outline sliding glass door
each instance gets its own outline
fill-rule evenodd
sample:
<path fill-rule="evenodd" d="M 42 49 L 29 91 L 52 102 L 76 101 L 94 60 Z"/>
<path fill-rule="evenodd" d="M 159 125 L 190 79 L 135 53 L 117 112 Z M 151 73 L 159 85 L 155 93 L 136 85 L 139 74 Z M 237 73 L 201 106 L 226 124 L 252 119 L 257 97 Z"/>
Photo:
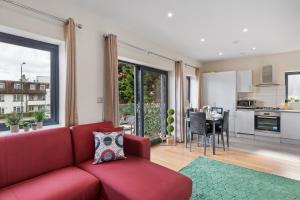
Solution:
<path fill-rule="evenodd" d="M 159 138 L 159 134 L 165 134 L 166 126 L 167 98 L 167 88 L 168 76 L 166 71 L 155 69 L 148 67 L 125 62 L 119 60 L 119 78 L 120 112 L 120 123 L 125 127 L 126 133 L 135 134 L 141 136 L 148 137 L 153 141 Z"/>

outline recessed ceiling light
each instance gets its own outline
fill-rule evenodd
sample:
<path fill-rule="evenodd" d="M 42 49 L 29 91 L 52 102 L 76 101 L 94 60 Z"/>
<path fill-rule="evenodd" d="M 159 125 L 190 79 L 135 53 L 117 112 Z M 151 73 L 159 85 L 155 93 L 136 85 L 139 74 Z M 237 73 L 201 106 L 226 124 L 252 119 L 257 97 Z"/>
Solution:
<path fill-rule="evenodd" d="M 200 40 L 202 43 L 206 41 L 206 39 L 205 38 L 201 38 Z"/>
<path fill-rule="evenodd" d="M 221 56 L 224 54 L 221 52 L 219 52 L 218 55 Z"/>
<path fill-rule="evenodd" d="M 172 18 L 173 17 L 173 13 L 172 12 L 168 12 L 167 16 L 169 17 L 167 18 Z"/>
<path fill-rule="evenodd" d="M 243 31 L 245 33 L 249 31 L 248 28 L 244 28 Z"/>
<path fill-rule="evenodd" d="M 252 50 L 256 50 L 256 47 L 253 47 Z"/>

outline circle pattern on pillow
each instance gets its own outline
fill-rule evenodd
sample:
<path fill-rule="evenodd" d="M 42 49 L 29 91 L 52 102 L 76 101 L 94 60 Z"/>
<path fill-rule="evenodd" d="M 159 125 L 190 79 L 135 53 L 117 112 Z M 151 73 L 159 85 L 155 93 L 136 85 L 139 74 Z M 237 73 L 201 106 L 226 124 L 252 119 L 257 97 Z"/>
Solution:
<path fill-rule="evenodd" d="M 95 149 L 98 149 L 100 145 L 100 139 L 97 137 L 95 137 Z"/>
<path fill-rule="evenodd" d="M 94 164 L 97 164 L 105 162 L 114 160 L 123 159 L 125 158 L 123 146 L 124 137 L 124 133 L 125 132 L 122 131 L 118 132 L 110 132 L 108 133 L 94 132 L 95 142 L 95 147 Z"/>
<path fill-rule="evenodd" d="M 113 140 L 111 136 L 110 135 L 106 135 L 103 139 L 103 141 L 106 146 L 110 146 L 111 145 Z"/>
<path fill-rule="evenodd" d="M 116 145 L 121 148 L 123 147 L 123 135 L 120 134 L 116 136 L 115 141 Z"/>
<path fill-rule="evenodd" d="M 104 162 L 112 160 L 115 160 L 115 156 L 116 156 L 114 151 L 110 149 L 107 149 L 103 151 L 100 156 L 101 161 Z"/>

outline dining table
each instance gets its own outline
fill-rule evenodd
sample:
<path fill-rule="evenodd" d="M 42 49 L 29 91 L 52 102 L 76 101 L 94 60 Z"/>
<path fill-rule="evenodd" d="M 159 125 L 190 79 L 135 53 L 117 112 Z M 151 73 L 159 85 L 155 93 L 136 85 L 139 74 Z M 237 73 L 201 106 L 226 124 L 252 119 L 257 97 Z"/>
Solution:
<path fill-rule="evenodd" d="M 212 143 L 213 155 L 217 154 L 215 153 L 216 147 L 215 140 L 216 128 L 216 124 L 218 124 L 223 121 L 223 116 L 219 114 L 215 115 L 210 114 L 206 115 L 206 122 L 212 125 Z M 189 131 L 188 130 L 188 123 L 190 122 L 190 118 L 189 117 L 185 117 L 185 147 L 187 148 L 188 135 Z M 191 134 L 189 138 L 191 139 Z"/>

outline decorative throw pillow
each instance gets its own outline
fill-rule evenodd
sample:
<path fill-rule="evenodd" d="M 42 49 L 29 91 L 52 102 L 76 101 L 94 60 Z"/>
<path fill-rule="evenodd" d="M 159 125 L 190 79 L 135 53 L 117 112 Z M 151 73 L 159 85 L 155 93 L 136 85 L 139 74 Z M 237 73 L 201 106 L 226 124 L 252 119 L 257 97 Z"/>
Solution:
<path fill-rule="evenodd" d="M 105 133 L 101 132 L 94 132 L 95 144 L 95 151 L 94 160 L 93 164 L 97 164 L 109 161 L 111 161 L 125 158 L 123 146 L 124 132 L 119 130 L 118 131 L 106 132 Z"/>

